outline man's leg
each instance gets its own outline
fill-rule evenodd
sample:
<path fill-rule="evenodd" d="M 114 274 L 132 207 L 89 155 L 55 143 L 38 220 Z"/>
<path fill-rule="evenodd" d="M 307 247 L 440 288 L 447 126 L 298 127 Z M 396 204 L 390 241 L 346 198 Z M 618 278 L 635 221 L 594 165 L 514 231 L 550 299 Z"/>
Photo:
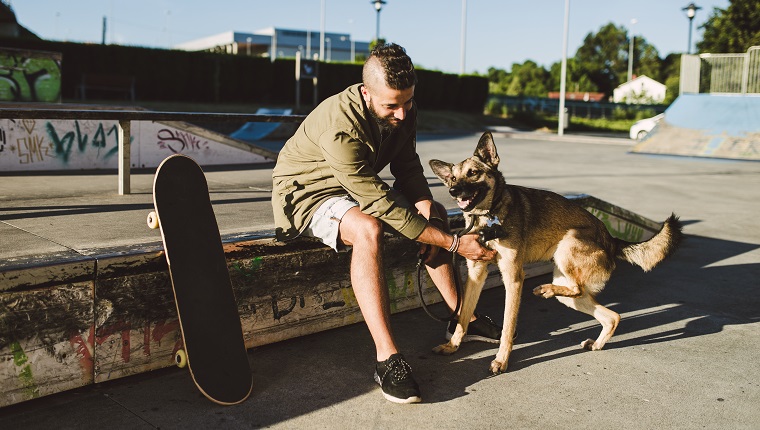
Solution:
<path fill-rule="evenodd" d="M 421 401 L 420 390 L 412 375 L 412 368 L 399 353 L 390 326 L 390 318 L 389 295 L 384 274 L 383 255 L 383 222 L 361 212 L 358 207 L 353 207 L 346 212 L 339 224 L 339 242 L 353 247 L 350 268 L 351 283 L 356 299 L 376 347 L 376 361 L 374 379 L 380 386 L 385 398 L 396 403 L 416 403 Z"/>
<path fill-rule="evenodd" d="M 455 309 L 457 302 L 456 282 L 452 263 L 452 254 L 443 249 L 439 249 L 436 257 L 425 266 L 431 279 L 451 311 Z M 446 210 L 440 203 L 435 202 L 438 214 L 446 214 Z M 443 217 L 444 224 L 443 228 L 446 233 L 450 232 L 449 222 L 447 218 Z"/>
<path fill-rule="evenodd" d="M 383 244 L 383 227 L 382 222 L 371 216 L 362 213 L 357 206 L 347 211 L 341 220 L 339 227 L 339 236 L 338 240 L 353 247 L 350 268 L 350 275 L 352 286 L 356 299 L 376 347 L 377 361 L 384 361 L 393 354 L 398 352 L 390 327 L 390 319 L 389 296 L 384 274 L 382 250 Z"/>

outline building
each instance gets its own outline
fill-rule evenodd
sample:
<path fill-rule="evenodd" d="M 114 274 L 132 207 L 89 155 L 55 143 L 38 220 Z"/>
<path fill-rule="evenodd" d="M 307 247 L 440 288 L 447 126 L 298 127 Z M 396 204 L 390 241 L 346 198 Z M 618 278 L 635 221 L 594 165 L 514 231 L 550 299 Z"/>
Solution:
<path fill-rule="evenodd" d="M 321 33 L 317 31 L 283 29 L 271 27 L 250 33 L 236 32 L 231 31 L 175 45 L 174 49 L 193 51 L 206 51 L 242 55 L 261 56 L 271 58 L 294 58 L 299 50 L 304 58 L 319 59 Z M 350 34 L 325 32 L 324 62 L 335 62 L 363 61 L 369 54 L 369 42 L 354 41 Z"/>
<path fill-rule="evenodd" d="M 641 104 L 658 104 L 664 102 L 666 91 L 666 86 L 646 76 L 642 75 L 631 80 L 619 86 L 613 90 L 613 101 L 616 103 Z"/>

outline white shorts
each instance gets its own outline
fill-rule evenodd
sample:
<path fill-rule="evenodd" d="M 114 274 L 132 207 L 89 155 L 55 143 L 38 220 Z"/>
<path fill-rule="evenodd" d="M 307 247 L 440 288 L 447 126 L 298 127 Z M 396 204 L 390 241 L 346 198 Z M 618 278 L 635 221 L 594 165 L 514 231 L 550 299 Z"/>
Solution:
<path fill-rule="evenodd" d="M 331 247 L 338 252 L 346 252 L 350 248 L 338 242 L 339 229 L 340 221 L 347 211 L 354 207 L 360 206 L 355 200 L 348 195 L 338 197 L 333 197 L 323 202 L 314 214 L 307 227 L 302 234 L 308 236 L 318 238 L 325 244 Z"/>

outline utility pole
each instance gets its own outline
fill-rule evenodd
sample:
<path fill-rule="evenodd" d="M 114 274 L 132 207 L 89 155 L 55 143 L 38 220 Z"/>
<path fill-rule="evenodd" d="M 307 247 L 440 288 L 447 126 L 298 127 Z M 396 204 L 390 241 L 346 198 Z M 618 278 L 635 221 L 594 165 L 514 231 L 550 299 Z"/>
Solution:
<path fill-rule="evenodd" d="M 102 25 L 102 39 L 101 44 L 105 45 L 106 43 L 106 34 L 107 20 L 106 16 L 103 16 Z"/>

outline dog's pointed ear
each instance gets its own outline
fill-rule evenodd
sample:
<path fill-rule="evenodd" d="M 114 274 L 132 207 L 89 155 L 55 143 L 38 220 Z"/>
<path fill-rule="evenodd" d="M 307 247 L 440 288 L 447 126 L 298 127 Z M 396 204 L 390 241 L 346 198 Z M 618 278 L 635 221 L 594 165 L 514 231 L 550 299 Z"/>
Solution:
<path fill-rule="evenodd" d="M 500 160 L 493 139 L 491 132 L 486 132 L 481 136 L 473 156 L 475 156 L 485 163 L 495 168 L 498 166 Z"/>
<path fill-rule="evenodd" d="M 433 171 L 444 183 L 448 184 L 451 180 L 453 164 L 444 162 L 439 160 L 430 160 L 429 164 Z"/>

